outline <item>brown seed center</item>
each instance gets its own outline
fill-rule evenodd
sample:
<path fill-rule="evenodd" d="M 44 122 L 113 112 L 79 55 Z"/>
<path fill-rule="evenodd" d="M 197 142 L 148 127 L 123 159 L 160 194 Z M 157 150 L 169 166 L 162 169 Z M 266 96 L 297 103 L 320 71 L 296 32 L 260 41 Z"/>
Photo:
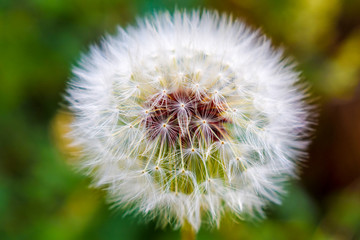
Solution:
<path fill-rule="evenodd" d="M 154 140 L 159 136 L 166 139 L 171 144 L 175 144 L 180 138 L 184 147 L 191 146 L 195 136 L 200 138 L 207 142 L 221 141 L 225 137 L 226 133 L 224 126 L 229 120 L 224 115 L 226 108 L 224 102 L 215 101 L 211 96 L 204 94 L 198 95 L 189 90 L 177 90 L 179 91 L 167 92 L 164 94 L 157 94 L 151 97 L 145 104 L 145 108 L 149 114 L 145 117 L 143 124 L 145 127 L 149 138 Z"/>

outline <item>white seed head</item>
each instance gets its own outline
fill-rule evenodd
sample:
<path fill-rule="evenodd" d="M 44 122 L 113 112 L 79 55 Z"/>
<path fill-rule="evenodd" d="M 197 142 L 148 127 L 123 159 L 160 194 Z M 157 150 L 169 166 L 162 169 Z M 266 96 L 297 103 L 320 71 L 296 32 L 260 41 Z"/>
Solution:
<path fill-rule="evenodd" d="M 67 90 L 67 98 L 75 118 L 72 124 L 72 136 L 75 144 L 81 146 L 82 166 L 93 177 L 95 186 L 105 188 L 116 206 L 130 206 L 151 218 L 157 218 L 162 224 L 171 223 L 177 228 L 187 221 L 198 231 L 203 219 L 217 226 L 223 213 L 229 211 L 240 217 L 249 216 L 257 217 L 263 215 L 263 207 L 270 202 L 279 203 L 279 194 L 283 192 L 282 183 L 290 176 L 295 174 L 296 162 L 303 157 L 307 143 L 305 139 L 308 127 L 308 108 L 304 100 L 304 94 L 298 83 L 298 74 L 282 56 L 281 51 L 272 49 L 270 41 L 245 27 L 240 21 L 233 21 L 225 15 L 219 16 L 216 12 L 201 12 L 188 12 L 162 13 L 139 22 L 137 26 L 126 30 L 120 29 L 117 35 L 107 37 L 99 47 L 94 46 L 82 60 L 79 67 L 73 69 L 74 76 Z"/>

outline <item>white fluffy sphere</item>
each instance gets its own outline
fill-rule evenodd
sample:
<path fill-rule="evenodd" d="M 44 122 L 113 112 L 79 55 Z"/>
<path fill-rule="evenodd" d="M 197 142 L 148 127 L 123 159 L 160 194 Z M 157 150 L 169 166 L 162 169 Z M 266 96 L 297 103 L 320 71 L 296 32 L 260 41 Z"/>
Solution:
<path fill-rule="evenodd" d="M 206 11 L 201 13 L 195 11 L 188 13 L 184 12 L 164 13 L 139 21 L 137 26 L 119 30 L 117 35 L 107 37 L 99 47 L 92 47 L 89 53 L 82 58 L 80 66 L 73 69 L 73 76 L 67 91 L 67 98 L 74 117 L 71 135 L 75 145 L 81 146 L 81 165 L 94 179 L 94 185 L 106 189 L 115 206 L 124 206 L 158 219 L 162 224 L 171 223 L 177 228 L 187 221 L 198 231 L 203 219 L 217 226 L 223 213 L 229 211 L 239 216 L 261 216 L 264 206 L 270 202 L 279 203 L 279 194 L 283 191 L 282 184 L 288 177 L 295 174 L 296 162 L 303 157 L 307 142 L 305 138 L 308 126 L 308 108 L 304 100 L 304 93 L 298 82 L 298 74 L 278 50 L 272 49 L 270 41 L 256 32 L 250 31 L 241 21 L 234 21 L 228 16 Z"/>

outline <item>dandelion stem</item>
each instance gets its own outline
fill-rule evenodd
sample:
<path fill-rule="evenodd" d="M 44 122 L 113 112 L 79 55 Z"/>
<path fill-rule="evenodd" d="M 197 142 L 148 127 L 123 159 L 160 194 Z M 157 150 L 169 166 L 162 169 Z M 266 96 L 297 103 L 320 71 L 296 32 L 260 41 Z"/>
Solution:
<path fill-rule="evenodd" d="M 181 229 L 181 240 L 196 240 L 196 233 L 192 226 L 186 221 L 183 225 Z"/>

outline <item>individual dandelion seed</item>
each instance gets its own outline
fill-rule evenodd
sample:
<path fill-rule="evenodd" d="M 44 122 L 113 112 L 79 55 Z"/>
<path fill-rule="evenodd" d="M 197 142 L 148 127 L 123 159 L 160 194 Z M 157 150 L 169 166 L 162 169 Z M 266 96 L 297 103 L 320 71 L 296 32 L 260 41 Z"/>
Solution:
<path fill-rule="evenodd" d="M 299 83 L 298 74 L 283 56 L 281 51 L 272 49 L 270 41 L 259 34 L 250 30 L 241 22 L 230 17 L 207 11 L 177 12 L 171 15 L 167 12 L 139 21 L 137 26 L 119 30 L 118 35 L 106 37 L 99 47 L 95 46 L 81 59 L 80 66 L 73 69 L 73 78 L 68 86 L 67 95 L 69 106 L 74 115 L 71 134 L 74 144 L 81 147 L 81 165 L 94 179 L 94 186 L 105 188 L 115 206 L 122 206 L 156 219 L 163 225 L 170 223 L 176 228 L 188 223 L 197 232 L 203 220 L 218 227 L 222 214 L 227 211 L 239 217 L 261 217 L 265 206 L 271 202 L 280 203 L 279 195 L 283 192 L 282 183 L 290 176 L 295 175 L 296 163 L 305 156 L 304 151 L 308 143 L 305 139 L 308 131 L 308 109 L 303 88 Z"/>

